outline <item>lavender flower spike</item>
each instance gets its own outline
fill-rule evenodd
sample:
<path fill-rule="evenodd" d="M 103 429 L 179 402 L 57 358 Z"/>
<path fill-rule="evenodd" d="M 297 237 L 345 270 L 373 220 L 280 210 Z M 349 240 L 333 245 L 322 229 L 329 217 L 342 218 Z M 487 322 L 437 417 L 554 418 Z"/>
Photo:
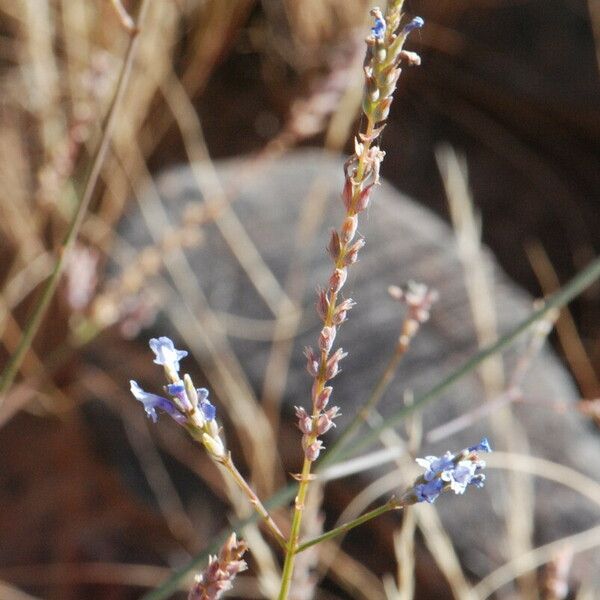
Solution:
<path fill-rule="evenodd" d="M 158 419 L 156 409 L 159 408 L 168 414 L 178 423 L 182 425 L 186 423 L 186 418 L 177 408 L 173 402 L 161 396 L 144 391 L 135 380 L 130 380 L 130 389 L 135 398 L 142 403 L 148 416 L 156 423 Z"/>
<path fill-rule="evenodd" d="M 442 457 L 430 456 L 423 458 L 417 458 L 416 462 L 425 469 L 425 473 L 416 481 L 412 489 L 406 492 L 410 502 L 425 502 L 433 503 L 442 492 L 450 490 L 462 495 L 470 484 L 476 487 L 482 487 L 486 476 L 481 472 L 485 466 L 485 462 L 479 459 L 478 452 L 491 452 L 491 447 L 487 438 L 483 438 L 479 444 L 464 449 L 456 455 L 446 452 Z"/>
<path fill-rule="evenodd" d="M 173 341 L 170 338 L 162 336 L 164 337 L 150 339 L 149 344 L 150 347 L 156 356 L 155 360 L 153 362 L 175 372 L 179 372 L 179 361 L 188 355 L 188 351 L 179 350 L 175 349 Z"/>

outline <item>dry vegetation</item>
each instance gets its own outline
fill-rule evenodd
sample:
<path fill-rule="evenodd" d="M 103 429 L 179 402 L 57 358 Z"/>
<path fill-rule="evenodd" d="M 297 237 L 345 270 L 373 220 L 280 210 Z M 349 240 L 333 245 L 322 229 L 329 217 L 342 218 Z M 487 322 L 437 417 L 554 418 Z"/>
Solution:
<path fill-rule="evenodd" d="M 262 0 L 158 0 L 121 2 L 105 0 L 0 0 L 0 366 L 4 369 L 16 351 L 55 266 L 81 200 L 88 191 L 89 204 L 77 226 L 77 240 L 68 249 L 62 278 L 9 391 L 0 399 L 0 503 L 0 598 L 135 598 L 200 551 L 226 521 L 212 516 L 228 502 L 238 518 L 248 514 L 243 500 L 221 480 L 213 465 L 173 427 L 150 432 L 142 412 L 128 393 L 123 363 L 132 375 L 149 369 L 146 347 L 132 341 L 175 292 L 197 305 L 197 290 L 185 290 L 185 274 L 169 271 L 169 257 L 203 242 L 203 226 L 228 212 L 228 190 L 210 176 L 205 182 L 206 204 L 190 203 L 176 228 L 160 228 L 159 204 L 151 205 L 152 177 L 167 164 L 209 161 L 209 152 L 221 156 L 253 152 L 247 163 L 248 172 L 297 146 L 311 144 L 342 152 L 351 135 L 360 103 L 364 35 L 370 4 L 362 0 Z M 429 74 L 410 75 L 399 100 L 405 109 L 386 132 L 392 178 L 423 158 L 433 172 L 436 142 L 446 135 L 475 153 L 474 138 L 493 154 L 499 131 L 505 135 L 503 153 L 516 152 L 536 183 L 515 192 L 516 203 L 545 190 L 547 172 L 563 171 L 557 204 L 569 197 L 568 241 L 560 248 L 564 230 L 545 231 L 543 244 L 531 245 L 530 257 L 545 293 L 557 288 L 597 252 L 598 185 L 597 165 L 598 103 L 573 116 L 570 108 L 541 110 L 537 97 L 517 115 L 509 83 L 498 91 L 473 65 L 474 52 L 494 58 L 491 48 L 460 33 L 461 19 L 486 19 L 501 2 L 487 1 L 478 9 L 470 2 L 414 2 L 432 27 L 416 41 L 434 56 Z M 407 518 L 393 537 L 399 573 L 386 579 L 344 552 L 330 566 L 330 589 L 318 598 L 411 598 L 414 557 L 437 574 L 415 597 L 483 598 L 486 587 L 472 589 L 436 516 Z M 493 307 L 486 306 L 477 268 L 477 228 L 454 153 L 438 152 L 444 178 L 420 188 L 408 174 L 411 189 L 437 209 L 445 184 L 464 256 L 482 346 L 495 338 Z M 586 399 L 599 397 L 600 322 L 597 285 L 576 306 L 575 319 L 565 313 L 559 322 L 559 344 Z M 283 471 L 271 451 L 279 424 L 278 408 L 268 405 L 250 428 L 243 417 L 228 416 L 250 464 L 256 460 L 254 479 L 267 495 L 283 483 Z M 256 528 L 245 533 L 252 552 L 250 576 L 242 577 L 237 592 L 244 598 L 276 593 L 279 564 Z M 199 322 L 217 319 L 214 329 L 202 328 L 213 344 L 223 395 L 244 398 L 252 395 L 222 341 L 224 327 L 216 313 L 203 313 Z M 558 598 L 570 552 L 560 545 L 536 552 L 521 545 L 516 535 L 514 553 L 526 552 L 533 566 L 551 563 L 541 576 L 544 599 Z M 154 226 L 154 243 L 141 249 L 119 235 L 117 225 L 129 208 L 143 198 Z M 500 210 L 489 193 L 484 210 L 484 239 L 498 243 L 503 265 L 510 263 L 511 235 L 485 229 Z M 516 559 L 488 585 L 520 577 L 520 587 L 534 599 L 539 582 Z M 204 505 L 182 495 L 179 483 L 191 473 L 211 492 Z M 574 159 L 547 150 L 549 121 L 555 124 L 557 140 L 568 130 Z M 272 288 L 260 263 L 251 275 L 279 310 L 286 297 Z M 492 398 L 501 386 L 503 364 L 489 363 L 481 375 Z M 505 174 L 492 172 L 484 156 L 476 166 L 475 189 L 493 187 L 482 179 Z M 524 259 L 509 270 L 534 292 L 537 283 Z M 570 550 L 599 544 L 600 532 L 592 531 L 586 539 L 572 539 Z M 346 518 L 365 508 L 373 498 L 368 491 L 347 508 Z M 245 254 L 242 222 L 230 221 L 239 254 Z M 586 22 L 584 3 L 566 3 L 580 18 Z M 133 457 L 114 446 L 130 446 L 137 464 L 131 469 L 123 463 Z M 519 248 L 539 230 L 520 232 Z M 511 130 L 509 115 L 530 128 Z M 427 87 L 440 74 L 446 89 Z M 417 528 L 426 542 L 413 552 Z M 421 138 L 413 132 L 423 122 L 430 128 Z M 415 150 L 397 149 L 410 138 L 415 140 Z M 530 474 L 546 469 L 531 458 Z M 114 98 L 121 80 L 124 94 L 115 105 Z M 319 531 L 318 509 L 309 521 Z M 565 485 L 581 485 L 568 472 Z M 132 70 L 122 79 L 128 55 Z M 416 448 L 419 435 L 413 431 L 410 443 Z M 590 20 L 599 29 L 600 15 Z M 97 155 L 104 141 L 106 155 Z"/>

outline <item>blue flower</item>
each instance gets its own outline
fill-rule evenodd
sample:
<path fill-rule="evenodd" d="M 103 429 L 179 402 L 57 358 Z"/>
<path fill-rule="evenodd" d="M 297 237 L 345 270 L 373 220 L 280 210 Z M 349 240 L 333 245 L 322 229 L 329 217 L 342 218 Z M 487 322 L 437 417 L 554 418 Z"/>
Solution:
<path fill-rule="evenodd" d="M 424 477 L 425 481 L 430 481 L 443 472 L 454 467 L 454 455 L 447 451 L 446 454 L 439 458 L 435 456 L 428 456 L 424 458 L 417 458 L 416 462 L 426 470 Z"/>
<path fill-rule="evenodd" d="M 418 502 L 428 501 L 426 502 L 431 503 L 435 501 L 442 491 L 444 483 L 438 478 L 426 483 L 418 484 L 414 487 L 414 492 Z"/>
<path fill-rule="evenodd" d="M 460 461 L 453 469 L 442 472 L 440 479 L 450 483 L 450 489 L 457 494 L 464 494 L 468 485 L 472 483 L 477 468 L 477 464 L 471 461 L 465 460 L 467 461 Z"/>
<path fill-rule="evenodd" d="M 425 501 L 430 503 L 434 502 L 441 492 L 449 489 L 458 494 L 463 494 L 470 484 L 479 488 L 483 487 L 485 478 L 481 471 L 485 466 L 485 462 L 479 459 L 477 452 L 491 452 L 491 446 L 487 438 L 483 438 L 479 444 L 466 448 L 456 455 L 446 452 L 442 457 L 430 456 L 423 458 L 417 458 L 416 462 L 426 470 L 412 490 L 418 502 Z"/>
<path fill-rule="evenodd" d="M 176 372 L 180 371 L 179 361 L 188 355 L 188 351 L 179 350 L 175 349 L 173 341 L 167 337 L 161 337 L 157 339 L 155 338 L 150 339 L 149 344 L 150 347 L 156 356 L 154 363 L 171 369 Z"/>
<path fill-rule="evenodd" d="M 484 452 L 491 453 L 492 451 L 491 446 L 487 437 L 483 437 L 477 445 L 469 447 L 468 450 L 471 452 Z"/>
<path fill-rule="evenodd" d="M 420 17 L 417 16 L 410 21 L 403 29 L 403 33 L 405 36 L 414 30 L 422 28 L 424 25 L 424 20 Z"/>
<path fill-rule="evenodd" d="M 386 29 L 386 23 L 382 18 L 376 17 L 374 26 L 371 29 L 372 35 L 377 39 L 383 39 Z"/>
<path fill-rule="evenodd" d="M 169 394 L 174 397 L 179 401 L 179 405 L 183 412 L 193 412 L 194 408 L 187 395 L 183 381 L 178 381 L 178 382 L 167 385 L 166 388 Z"/>
<path fill-rule="evenodd" d="M 205 388 L 198 388 L 197 390 L 199 406 L 205 419 L 208 421 L 214 420 L 216 416 L 216 408 L 211 403 L 208 399 L 209 391 Z"/>
<path fill-rule="evenodd" d="M 168 414 L 178 423 L 183 425 L 186 421 L 186 417 L 180 412 L 172 401 L 161 396 L 144 391 L 134 380 L 130 380 L 130 389 L 135 398 L 142 403 L 148 416 L 156 423 L 158 419 L 156 409 L 159 408 Z"/>

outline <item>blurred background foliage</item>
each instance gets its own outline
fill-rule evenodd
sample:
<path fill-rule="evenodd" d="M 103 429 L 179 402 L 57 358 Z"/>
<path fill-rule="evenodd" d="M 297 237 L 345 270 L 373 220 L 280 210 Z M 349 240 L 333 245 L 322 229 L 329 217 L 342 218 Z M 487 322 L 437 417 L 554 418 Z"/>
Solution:
<path fill-rule="evenodd" d="M 161 570 L 121 571 L 88 561 L 162 562 L 174 553 L 171 537 L 186 530 L 187 522 L 162 523 L 99 457 L 78 407 L 85 396 L 77 379 L 81 363 L 108 352 L 111 361 L 136 360 L 120 342 L 151 318 L 152 310 L 140 296 L 140 271 L 125 269 L 119 277 L 102 274 L 119 239 L 115 228 L 128 205 L 153 175 L 170 165 L 201 157 L 186 144 L 199 120 L 212 158 L 252 153 L 271 157 L 301 144 L 347 151 L 357 120 L 362 81 L 361 69 L 370 3 L 361 0 L 153 0 L 143 29 L 133 71 L 92 205 L 81 231 L 80 243 L 92 251 L 89 270 L 69 275 L 81 283 L 87 277 L 93 299 L 73 300 L 66 280 L 21 370 L 21 379 L 0 409 L 1 501 L 7 508 L 0 517 L 0 576 L 51 598 L 136 598 L 140 590 L 119 583 L 154 584 L 165 576 Z M 424 61 L 420 69 L 406 69 L 383 141 L 387 156 L 383 174 L 400 189 L 447 219 L 446 200 L 434 156 L 439 142 L 451 142 L 468 160 L 472 191 L 482 218 L 484 239 L 512 278 L 536 296 L 563 283 L 600 251 L 599 80 L 600 7 L 592 0 L 411 0 L 406 10 L 424 17 L 427 26 L 410 40 Z M 69 222 L 122 66 L 130 35 L 111 0 L 0 0 L 0 279 L 2 283 L 0 364 L 4 364 L 16 345 Z M 573 317 L 583 345 L 572 344 L 573 330 L 556 346 L 566 356 L 585 398 L 597 397 L 600 356 L 599 285 L 594 286 L 573 304 Z M 97 396 L 123 399 L 123 391 L 99 367 L 91 384 Z M 83 317 L 92 317 L 101 334 L 89 345 L 75 335 Z M 199 547 L 197 534 L 179 541 L 189 551 Z M 146 273 L 153 273 L 155 256 L 141 257 Z M 190 448 L 182 444 L 179 458 L 191 464 Z M 208 510 L 192 520 L 208 522 L 206 536 L 212 529 Z M 134 0 L 122 4 L 134 18 L 139 6 Z M 79 571 L 59 565 L 82 563 Z"/>

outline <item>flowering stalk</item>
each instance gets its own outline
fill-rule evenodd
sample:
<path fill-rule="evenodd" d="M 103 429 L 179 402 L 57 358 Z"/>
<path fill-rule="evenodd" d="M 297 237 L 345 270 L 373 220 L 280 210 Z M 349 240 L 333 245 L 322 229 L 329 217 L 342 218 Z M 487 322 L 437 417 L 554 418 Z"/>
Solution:
<path fill-rule="evenodd" d="M 339 231 L 333 229 L 328 246 L 328 251 L 333 263 L 333 269 L 326 288 L 318 291 L 316 307 L 323 324 L 319 337 L 317 351 L 306 347 L 307 369 L 313 380 L 311 396 L 313 409 L 310 414 L 303 408 L 297 408 L 298 425 L 303 434 L 302 439 L 304 458 L 302 472 L 296 476 L 299 482 L 291 528 L 283 570 L 279 600 L 287 599 L 293 572 L 294 559 L 298 546 L 303 509 L 311 476 L 311 467 L 323 448 L 320 436 L 334 426 L 333 419 L 339 415 L 338 406 L 326 410 L 332 391 L 326 383 L 338 374 L 340 362 L 347 354 L 340 348 L 331 354 L 338 327 L 347 319 L 347 313 L 355 304 L 350 298 L 338 303 L 340 292 L 346 282 L 348 266 L 356 262 L 359 252 L 365 244 L 363 237 L 355 240 L 358 224 L 358 215 L 368 207 L 373 186 L 378 185 L 380 168 L 385 153 L 375 144 L 388 116 L 392 99 L 401 70 L 398 65 L 403 60 L 411 64 L 419 64 L 418 55 L 402 50 L 403 43 L 410 32 L 424 24 L 419 16 L 399 30 L 403 0 L 394 0 L 388 7 L 385 19 L 380 9 L 376 8 L 371 11 L 375 23 L 367 40 L 368 52 L 365 68 L 365 90 L 362 107 L 366 120 L 365 130 L 355 141 L 355 152 L 345 164 L 345 181 L 342 194 L 346 215 Z"/>
<path fill-rule="evenodd" d="M 169 337 L 152 338 L 149 344 L 156 357 L 154 363 L 163 366 L 168 383 L 164 388 L 170 398 L 147 392 L 140 387 L 136 381 L 130 380 L 130 389 L 135 398 L 143 404 L 147 414 L 155 423 L 158 419 L 157 408 L 166 413 L 187 430 L 191 437 L 202 444 L 213 460 L 223 466 L 246 496 L 277 542 L 285 549 L 286 545 L 284 536 L 260 500 L 233 463 L 231 453 L 227 451 L 220 435 L 220 429 L 216 421 L 216 409 L 208 399 L 209 393 L 206 388 L 195 388 L 189 375 L 185 374 L 183 380 L 179 377 L 180 361 L 188 355 L 187 351 L 177 350 Z"/>
<path fill-rule="evenodd" d="M 417 457 L 416 462 L 425 469 L 425 473 L 421 476 L 398 498 L 392 497 L 384 504 L 364 514 L 353 520 L 299 545 L 295 553 L 299 553 L 317 544 L 342 534 L 383 514 L 392 510 L 398 510 L 417 503 L 424 502 L 433 503 L 441 493 L 452 490 L 457 494 L 463 494 L 469 485 L 481 488 L 486 476 L 480 472 L 485 466 L 485 462 L 479 459 L 479 452 L 491 452 L 491 448 L 487 438 L 483 438 L 479 444 L 465 449 L 455 455 L 448 452 L 443 457 L 428 456 L 423 459 Z"/>
<path fill-rule="evenodd" d="M 241 540 L 237 540 L 235 533 L 232 533 L 221 549 L 218 556 L 210 556 L 208 566 L 203 573 L 197 575 L 193 586 L 188 596 L 188 600 L 218 600 L 224 592 L 233 588 L 232 582 L 237 574 L 247 569 L 247 564 L 242 558 L 247 549 L 246 543 Z"/>

